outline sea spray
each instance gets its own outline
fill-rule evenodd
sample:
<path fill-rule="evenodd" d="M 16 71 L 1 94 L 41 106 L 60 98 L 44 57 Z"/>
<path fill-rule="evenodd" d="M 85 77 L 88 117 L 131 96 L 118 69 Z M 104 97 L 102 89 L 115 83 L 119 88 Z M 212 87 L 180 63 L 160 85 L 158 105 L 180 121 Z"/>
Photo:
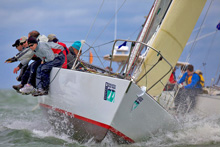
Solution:
<path fill-rule="evenodd" d="M 180 127 L 176 130 L 172 132 L 168 132 L 160 131 L 159 133 L 152 136 L 147 140 L 142 142 L 137 142 L 133 144 L 126 144 L 120 145 L 115 142 L 111 139 L 112 135 L 108 135 L 102 142 L 98 143 L 94 142 L 92 139 L 89 141 L 81 144 L 74 140 L 70 139 L 68 135 L 62 134 L 57 134 L 51 126 L 42 112 L 39 108 L 32 111 L 32 110 L 37 104 L 37 98 L 35 97 L 23 95 L 17 93 L 11 90 L 0 90 L 0 146 L 55 146 L 119 146 L 123 147 L 128 146 L 128 147 L 139 146 L 148 147 L 157 146 L 211 146 L 213 145 L 220 146 L 220 116 L 217 115 L 205 117 L 200 117 L 192 114 L 186 115 L 179 119 Z"/>

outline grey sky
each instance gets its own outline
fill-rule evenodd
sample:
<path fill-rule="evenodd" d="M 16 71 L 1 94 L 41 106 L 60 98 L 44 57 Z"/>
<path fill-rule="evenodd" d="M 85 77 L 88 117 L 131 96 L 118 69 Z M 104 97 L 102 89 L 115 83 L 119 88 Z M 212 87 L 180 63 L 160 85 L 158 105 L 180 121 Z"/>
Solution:
<path fill-rule="evenodd" d="M 14 41 L 22 36 L 27 36 L 28 33 L 33 30 L 37 30 L 42 34 L 47 35 L 52 33 L 57 35 L 60 41 L 66 43 L 68 47 L 76 40 L 84 40 L 97 13 L 102 2 L 102 0 L 83 0 L 79 1 L 67 0 L 0 0 L 0 33 L 1 37 L 0 42 L 0 48 L 1 52 L 0 57 L 0 64 L 1 68 L 0 77 L 1 84 L 0 85 L 0 89 L 5 88 L 11 88 L 11 86 L 18 83 L 15 79 L 17 75 L 13 74 L 13 70 L 19 63 L 4 64 L 4 61 L 8 58 L 14 56 L 17 52 L 17 50 L 11 46 L 14 42 Z M 127 0 L 117 15 L 117 38 L 122 39 L 128 39 L 135 40 L 139 32 L 138 28 L 143 24 L 145 20 L 144 16 L 148 14 L 153 2 L 152 0 Z M 95 43 L 94 45 L 105 43 L 114 40 L 114 19 L 109 23 L 115 12 L 115 0 L 106 0 L 97 18 L 93 28 L 90 33 L 86 41 L 90 46 L 95 41 L 108 22 L 109 24 L 105 30 Z M 211 7 L 201 32 L 200 37 L 215 31 L 217 23 L 220 21 L 219 14 L 220 0 L 215 0 Z M 190 61 L 198 68 L 200 67 L 200 62 L 207 53 L 206 51 L 212 39 L 213 34 L 203 38 L 198 41 Z M 220 58 L 219 59 L 220 52 L 219 48 L 220 42 L 218 40 L 220 36 L 218 32 L 215 40 L 209 55 L 211 59 L 208 58 L 207 62 L 218 62 L 212 65 L 207 72 L 210 79 L 216 71 Z M 199 27 L 205 14 L 210 1 L 208 0 L 201 16 L 195 28 Z M 191 45 L 189 44 L 184 51 L 180 59 L 181 61 L 185 61 Z M 103 54 L 107 54 L 111 49 L 111 45 L 106 46 L 106 50 L 102 50 Z M 198 29 L 192 32 L 193 33 L 189 41 L 190 42 L 198 31 Z M 125 0 L 118 0 L 118 9 L 124 1 Z M 89 47 L 83 47 L 83 51 Z"/>

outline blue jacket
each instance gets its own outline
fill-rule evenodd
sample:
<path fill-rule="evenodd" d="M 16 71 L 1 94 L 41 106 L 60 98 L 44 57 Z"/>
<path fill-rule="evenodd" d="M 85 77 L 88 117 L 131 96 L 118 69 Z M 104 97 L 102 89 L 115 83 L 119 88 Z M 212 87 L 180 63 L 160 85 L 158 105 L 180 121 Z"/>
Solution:
<path fill-rule="evenodd" d="M 193 81 L 191 83 L 183 87 L 187 89 L 196 88 L 202 88 L 201 84 L 199 83 L 200 79 L 199 75 L 195 73 L 193 73 L 191 81 Z M 187 80 L 189 76 L 188 76 L 187 72 L 185 72 L 182 77 L 178 82 L 178 84 L 182 83 Z"/>

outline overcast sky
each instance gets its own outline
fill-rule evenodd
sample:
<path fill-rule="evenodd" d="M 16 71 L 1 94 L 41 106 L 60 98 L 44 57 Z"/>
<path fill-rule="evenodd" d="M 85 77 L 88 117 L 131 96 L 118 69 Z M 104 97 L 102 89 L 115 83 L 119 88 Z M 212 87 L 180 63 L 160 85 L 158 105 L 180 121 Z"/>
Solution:
<path fill-rule="evenodd" d="M 0 42 L 0 48 L 1 52 L 0 57 L 0 65 L 1 69 L 0 78 L 1 83 L 0 85 L 0 89 L 10 89 L 12 85 L 20 84 L 15 79 L 17 75 L 13 73 L 13 69 L 20 63 L 5 64 L 4 61 L 8 58 L 13 57 L 18 51 L 11 46 L 16 40 L 22 36 L 27 36 L 30 31 L 37 30 L 42 34 L 47 35 L 52 33 L 56 35 L 60 41 L 66 43 L 68 47 L 76 40 L 86 40 L 87 43 L 94 46 L 114 40 L 115 32 L 115 27 L 114 16 L 116 5 L 116 0 L 105 0 L 103 6 L 102 4 L 103 0 L 83 0 L 79 1 L 67 0 L 0 0 L 0 33 L 1 37 Z M 190 59 L 189 62 L 195 65 L 196 69 L 201 68 L 206 74 L 207 81 L 214 77 L 220 60 L 220 40 L 219 42 L 220 33 L 214 33 L 216 30 L 216 26 L 220 20 L 220 0 L 214 0 L 207 14 L 207 17 L 199 34 L 198 39 Z M 117 18 L 117 31 L 116 35 L 118 39 L 128 39 L 135 40 L 140 30 L 140 26 L 144 23 L 145 19 L 144 17 L 148 14 L 153 2 L 152 0 L 127 0 L 124 4 L 124 0 L 117 0 L 117 8 L 120 9 Z M 208 0 L 206 5 L 196 26 L 180 59 L 180 61 L 186 61 L 186 58 L 193 43 L 191 43 L 197 33 L 205 15 L 208 7 L 211 1 Z M 101 50 L 106 55 L 111 49 L 112 44 L 107 45 L 105 50 L 98 49 L 98 53 L 100 56 Z M 207 63 L 206 66 L 206 70 L 201 66 L 204 59 Z M 97 14 L 101 5 L 102 5 L 102 8 L 96 19 L 96 15 Z M 89 46 L 84 46 L 82 51 L 85 51 Z M 95 19 L 94 27 L 90 30 L 90 28 Z"/>

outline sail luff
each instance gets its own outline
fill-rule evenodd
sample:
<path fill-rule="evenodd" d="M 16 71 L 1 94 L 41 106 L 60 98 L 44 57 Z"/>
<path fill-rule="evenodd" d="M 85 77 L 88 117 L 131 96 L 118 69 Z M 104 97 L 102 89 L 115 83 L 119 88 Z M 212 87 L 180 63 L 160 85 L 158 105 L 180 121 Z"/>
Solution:
<path fill-rule="evenodd" d="M 153 18 L 156 12 L 156 8 L 160 2 L 162 0 L 155 0 L 153 7 L 152 7 L 147 19 L 146 20 L 143 28 L 138 39 L 137 40 L 138 42 L 142 42 L 144 40 L 145 36 L 148 31 Z M 128 73 L 127 71 L 128 75 L 133 69 L 133 66 L 135 62 L 135 61 L 139 55 L 140 54 L 141 44 L 139 43 L 137 43 L 132 51 L 129 61 L 128 66 Z"/>
<path fill-rule="evenodd" d="M 204 6 L 207 0 L 181 0 L 183 1 L 177 0 L 173 0 L 162 23 L 160 28 L 152 42 L 151 46 L 161 52 L 161 53 L 169 62 L 173 67 L 176 64 L 188 40 Z M 170 66 L 162 60 L 153 70 L 138 83 L 139 86 L 146 86 L 147 89 L 160 79 L 170 68 Z M 138 75 L 136 79 L 139 79 L 143 75 L 158 61 L 159 57 L 154 51 L 150 50 L 141 66 L 141 71 Z M 150 90 L 147 92 L 153 96 L 159 95 L 162 91 L 168 80 L 171 73 L 166 76 L 157 84 Z"/>
<path fill-rule="evenodd" d="M 164 18 L 169 7 L 172 1 L 173 0 L 165 0 L 158 2 L 158 3 L 156 7 L 156 11 L 154 12 L 156 12 L 153 19 L 152 20 L 151 24 L 149 26 L 148 31 L 143 39 L 143 42 L 149 44 L 151 44 L 151 41 L 154 40 L 155 35 L 160 25 L 163 20 L 163 18 Z M 133 77 L 136 77 L 136 74 L 140 72 L 140 67 L 142 62 L 138 63 L 140 64 L 137 64 L 135 71 L 133 74 Z M 146 57 L 147 54 L 149 50 L 149 48 L 146 48 L 145 53 L 140 56 L 145 57 Z M 142 50 L 144 47 L 144 45 L 142 45 L 140 50 Z"/>

